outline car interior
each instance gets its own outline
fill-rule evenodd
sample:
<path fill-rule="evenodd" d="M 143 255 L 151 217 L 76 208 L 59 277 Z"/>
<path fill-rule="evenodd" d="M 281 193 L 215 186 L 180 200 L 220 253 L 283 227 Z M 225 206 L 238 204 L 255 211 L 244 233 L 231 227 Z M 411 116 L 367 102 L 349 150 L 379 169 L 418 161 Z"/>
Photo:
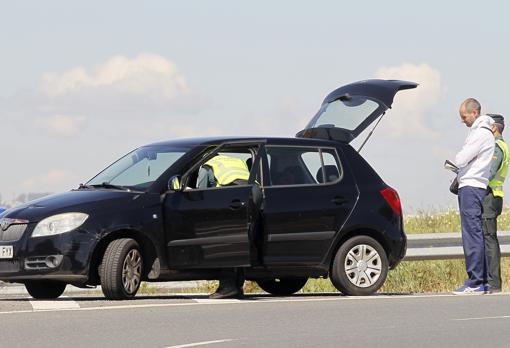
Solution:
<path fill-rule="evenodd" d="M 235 157 L 245 161 L 249 171 L 251 172 L 251 169 L 255 155 L 255 150 L 251 148 L 235 148 L 231 149 L 227 149 L 223 151 L 218 152 L 217 155 L 222 155 Z M 187 182 L 187 187 L 191 189 L 199 189 L 198 184 L 198 180 L 200 169 L 203 168 L 206 161 L 204 161 L 201 165 L 189 175 Z M 236 180 L 232 185 L 244 185 L 248 182 L 244 180 Z"/>

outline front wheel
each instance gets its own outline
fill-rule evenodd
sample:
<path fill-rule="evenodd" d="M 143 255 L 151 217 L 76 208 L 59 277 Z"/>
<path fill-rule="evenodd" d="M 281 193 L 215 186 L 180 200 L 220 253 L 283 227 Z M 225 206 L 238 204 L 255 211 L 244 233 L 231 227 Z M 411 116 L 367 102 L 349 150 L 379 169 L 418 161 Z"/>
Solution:
<path fill-rule="evenodd" d="M 143 258 L 138 244 L 135 240 L 127 238 L 113 240 L 108 246 L 106 250 L 100 267 L 99 268 L 102 290 L 106 298 L 112 300 L 123 300 L 133 298 L 136 294 L 141 283 L 143 266 Z"/>
<path fill-rule="evenodd" d="M 36 299 L 55 299 L 62 295 L 65 289 L 67 284 L 59 282 L 42 280 L 40 281 L 29 281 L 25 283 L 26 289 L 31 296 Z"/>
<path fill-rule="evenodd" d="M 348 240 L 338 249 L 331 268 L 331 279 L 334 286 L 345 295 L 363 296 L 370 295 L 374 293 L 381 288 L 385 281 L 389 269 L 386 253 L 380 243 L 368 236 L 357 236 Z"/>
<path fill-rule="evenodd" d="M 286 296 L 291 295 L 300 290 L 307 282 L 308 278 L 304 277 L 302 278 L 282 278 L 267 280 L 258 280 L 257 283 L 263 290 L 273 295 L 280 296 Z"/>

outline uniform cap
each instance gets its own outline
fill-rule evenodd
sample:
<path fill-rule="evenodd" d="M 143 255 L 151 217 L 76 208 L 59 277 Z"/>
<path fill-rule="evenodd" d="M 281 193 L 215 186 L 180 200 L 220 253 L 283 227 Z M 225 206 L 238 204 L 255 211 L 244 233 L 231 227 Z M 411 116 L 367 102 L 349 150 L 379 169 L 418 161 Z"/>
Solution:
<path fill-rule="evenodd" d="M 496 114 L 488 114 L 494 121 L 494 122 L 499 124 L 504 125 L 504 117 L 502 115 Z"/>

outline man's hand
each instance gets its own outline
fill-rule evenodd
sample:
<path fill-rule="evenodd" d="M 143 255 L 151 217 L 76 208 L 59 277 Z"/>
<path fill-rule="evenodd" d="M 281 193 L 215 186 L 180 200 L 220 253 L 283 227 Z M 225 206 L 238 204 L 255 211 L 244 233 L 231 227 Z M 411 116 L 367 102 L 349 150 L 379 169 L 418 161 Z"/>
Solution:
<path fill-rule="evenodd" d="M 453 172 L 457 174 L 459 170 L 459 169 L 454 163 L 449 160 L 446 160 L 444 164 L 444 168 Z"/>

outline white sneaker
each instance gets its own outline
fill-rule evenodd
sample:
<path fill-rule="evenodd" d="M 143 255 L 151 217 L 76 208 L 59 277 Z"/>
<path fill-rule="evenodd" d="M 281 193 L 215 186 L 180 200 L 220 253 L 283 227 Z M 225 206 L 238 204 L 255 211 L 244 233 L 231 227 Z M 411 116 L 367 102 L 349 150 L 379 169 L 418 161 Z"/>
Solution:
<path fill-rule="evenodd" d="M 456 295 L 482 295 L 488 292 L 484 285 L 481 285 L 477 287 L 470 287 L 466 285 L 464 285 L 455 290 L 451 292 Z"/>

